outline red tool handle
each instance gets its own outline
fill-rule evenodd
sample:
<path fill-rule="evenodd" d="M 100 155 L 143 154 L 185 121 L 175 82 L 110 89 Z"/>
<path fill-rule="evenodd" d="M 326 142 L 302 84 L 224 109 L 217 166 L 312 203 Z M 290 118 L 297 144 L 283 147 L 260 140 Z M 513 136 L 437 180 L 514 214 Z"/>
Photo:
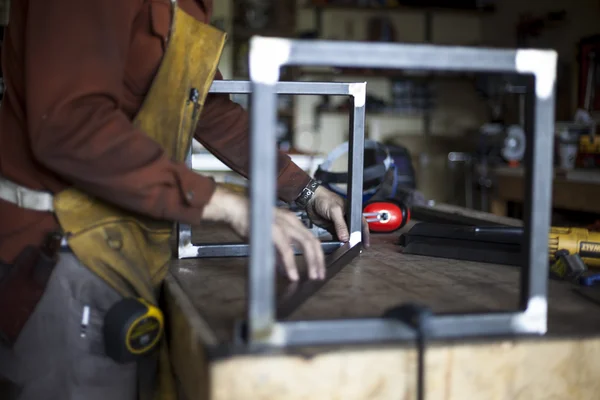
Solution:
<path fill-rule="evenodd" d="M 386 233 L 393 232 L 403 227 L 410 219 L 410 210 L 405 205 L 386 201 L 379 202 L 373 202 L 364 206 L 363 215 L 366 219 L 371 232 L 375 232 Z"/>

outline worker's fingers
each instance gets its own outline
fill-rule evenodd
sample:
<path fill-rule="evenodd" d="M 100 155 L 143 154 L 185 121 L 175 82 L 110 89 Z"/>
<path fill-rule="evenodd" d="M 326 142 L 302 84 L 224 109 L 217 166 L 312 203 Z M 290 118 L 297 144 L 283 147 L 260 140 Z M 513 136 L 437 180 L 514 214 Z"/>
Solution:
<path fill-rule="evenodd" d="M 302 248 L 302 250 L 308 271 L 308 277 L 311 279 L 325 279 L 325 255 L 321 246 L 321 242 L 306 229 L 303 227 L 299 227 L 298 230 L 294 229 L 294 239 Z"/>
<path fill-rule="evenodd" d="M 273 228 L 273 236 L 274 244 L 278 252 L 285 270 L 290 280 L 297 281 L 299 278 L 298 272 L 296 264 L 294 251 L 291 245 L 291 241 L 282 226 L 276 222 Z"/>
<path fill-rule="evenodd" d="M 370 247 L 370 232 L 368 222 L 367 222 L 365 217 L 363 217 L 362 220 L 362 241 L 363 247 L 368 248 Z"/>
<path fill-rule="evenodd" d="M 304 225 L 294 214 L 287 211 L 278 210 L 276 216 L 276 223 L 285 233 L 288 239 L 302 249 L 306 263 L 308 274 L 310 279 L 323 279 L 325 276 L 325 257 L 321 247 L 321 243 Z"/>
<path fill-rule="evenodd" d="M 325 279 L 325 257 L 321 247 L 320 241 L 300 223 L 296 224 L 297 218 L 294 222 L 289 224 L 290 229 L 289 234 L 296 244 L 300 245 L 307 265 L 308 273 L 310 279 Z"/>
<path fill-rule="evenodd" d="M 330 216 L 333 223 L 336 234 L 339 240 L 346 243 L 349 239 L 349 232 L 344 216 L 344 209 L 340 206 L 334 206 L 330 211 Z"/>

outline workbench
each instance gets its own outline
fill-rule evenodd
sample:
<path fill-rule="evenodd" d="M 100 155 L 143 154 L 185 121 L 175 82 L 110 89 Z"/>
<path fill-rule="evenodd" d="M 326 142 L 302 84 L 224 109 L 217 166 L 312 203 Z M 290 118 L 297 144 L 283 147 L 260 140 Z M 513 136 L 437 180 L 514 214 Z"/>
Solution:
<path fill-rule="evenodd" d="M 329 399 L 416 399 L 417 353 L 415 342 L 277 349 L 266 351 L 248 351 L 242 346 L 232 348 L 221 344 L 232 341 L 236 322 L 246 317 L 246 258 L 173 260 L 166 284 L 166 296 L 171 334 L 169 338 L 176 373 L 185 398 L 218 400 Z M 425 355 L 426 399 L 464 400 L 469 399 L 598 399 L 600 390 L 600 330 L 599 305 L 574 293 L 572 284 L 551 280 L 549 284 L 549 333 L 542 337 L 496 337 L 427 343 Z M 428 305 L 435 313 L 515 310 L 518 303 L 519 269 L 515 267 L 402 254 L 397 242 L 399 233 L 372 236 L 372 246 L 340 272 L 291 316 L 290 320 L 368 317 L 379 317 L 389 308 L 409 301 Z M 196 241 L 210 242 L 231 241 L 233 235 L 220 227 L 205 226 L 194 231 Z M 289 284 L 282 275 L 277 288 L 282 291 Z"/>
<path fill-rule="evenodd" d="M 600 202 L 596 199 L 600 198 L 600 170 L 590 170 L 578 169 L 567 171 L 555 169 L 554 173 L 552 198 L 553 202 L 553 208 L 566 210 L 587 212 L 600 214 Z M 493 213 L 499 215 L 507 215 L 507 202 L 524 203 L 524 169 L 520 167 L 498 167 L 492 170 L 493 188 L 494 192 L 491 207 Z"/>

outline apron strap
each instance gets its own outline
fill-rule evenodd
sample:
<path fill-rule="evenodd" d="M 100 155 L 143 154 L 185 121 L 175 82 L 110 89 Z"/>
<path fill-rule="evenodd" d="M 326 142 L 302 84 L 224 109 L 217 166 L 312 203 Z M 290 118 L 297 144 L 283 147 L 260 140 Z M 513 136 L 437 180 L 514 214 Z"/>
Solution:
<path fill-rule="evenodd" d="M 54 212 L 53 197 L 51 193 L 30 189 L 17 184 L 5 178 L 0 177 L 0 199 L 18 206 L 18 207 L 41 212 Z"/>

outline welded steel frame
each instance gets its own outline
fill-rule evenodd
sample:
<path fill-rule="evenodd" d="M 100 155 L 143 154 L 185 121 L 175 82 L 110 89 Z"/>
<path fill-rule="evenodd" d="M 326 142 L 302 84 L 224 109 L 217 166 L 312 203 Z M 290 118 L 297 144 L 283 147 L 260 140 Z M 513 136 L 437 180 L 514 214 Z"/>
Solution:
<path fill-rule="evenodd" d="M 363 147 L 366 93 L 366 82 L 351 83 L 343 82 L 278 82 L 274 89 L 276 95 L 320 95 L 343 96 L 349 97 L 354 105 L 349 114 L 350 118 L 349 130 L 350 134 L 350 146 L 348 156 L 349 171 L 354 171 L 349 176 L 349 191 L 353 193 L 358 191 L 362 192 Z M 177 224 L 177 246 L 176 250 L 178 259 L 191 258 L 246 257 L 250 255 L 249 244 L 241 243 L 208 243 L 192 244 L 192 227 L 184 224 Z M 220 80 L 212 83 L 209 93 L 232 94 L 251 94 L 252 86 L 250 81 Z M 343 247 L 343 243 L 336 241 L 324 241 L 321 246 L 326 254 L 335 254 L 336 250 Z M 349 196 L 348 205 L 350 210 L 362 210 L 362 196 Z M 186 162 L 189 168 L 194 169 L 194 158 L 190 149 Z M 353 228 L 360 230 L 348 212 L 348 221 L 351 233 Z M 300 250 L 296 248 L 296 253 L 300 255 Z M 264 105 L 255 108 L 263 109 Z M 268 147 L 270 142 L 263 146 Z M 276 149 L 276 143 L 272 147 Z M 333 262 L 329 258 L 327 262 Z M 333 257 L 334 260 L 340 257 Z"/>
<path fill-rule="evenodd" d="M 524 75 L 529 84 L 528 104 L 530 120 L 526 126 L 528 141 L 526 157 L 525 220 L 524 266 L 521 270 L 520 307 L 513 312 L 434 315 L 431 320 L 429 338 L 443 338 L 528 334 L 541 335 L 547 331 L 548 240 L 551 206 L 555 90 L 557 54 L 552 50 L 520 49 L 514 50 L 424 45 L 303 40 L 252 37 L 249 59 L 252 88 L 252 102 L 262 107 L 253 107 L 251 114 L 252 157 L 251 174 L 252 224 L 250 242 L 249 293 L 246 335 L 249 346 L 287 346 L 407 340 L 415 339 L 416 331 L 403 322 L 387 319 L 365 319 L 318 321 L 278 321 L 276 317 L 274 251 L 270 229 L 273 213 L 275 182 L 275 165 L 276 95 L 280 69 L 285 66 L 327 66 L 384 69 L 516 74 Z M 351 218 L 354 240 L 360 241 L 359 213 L 352 213 Z"/>

